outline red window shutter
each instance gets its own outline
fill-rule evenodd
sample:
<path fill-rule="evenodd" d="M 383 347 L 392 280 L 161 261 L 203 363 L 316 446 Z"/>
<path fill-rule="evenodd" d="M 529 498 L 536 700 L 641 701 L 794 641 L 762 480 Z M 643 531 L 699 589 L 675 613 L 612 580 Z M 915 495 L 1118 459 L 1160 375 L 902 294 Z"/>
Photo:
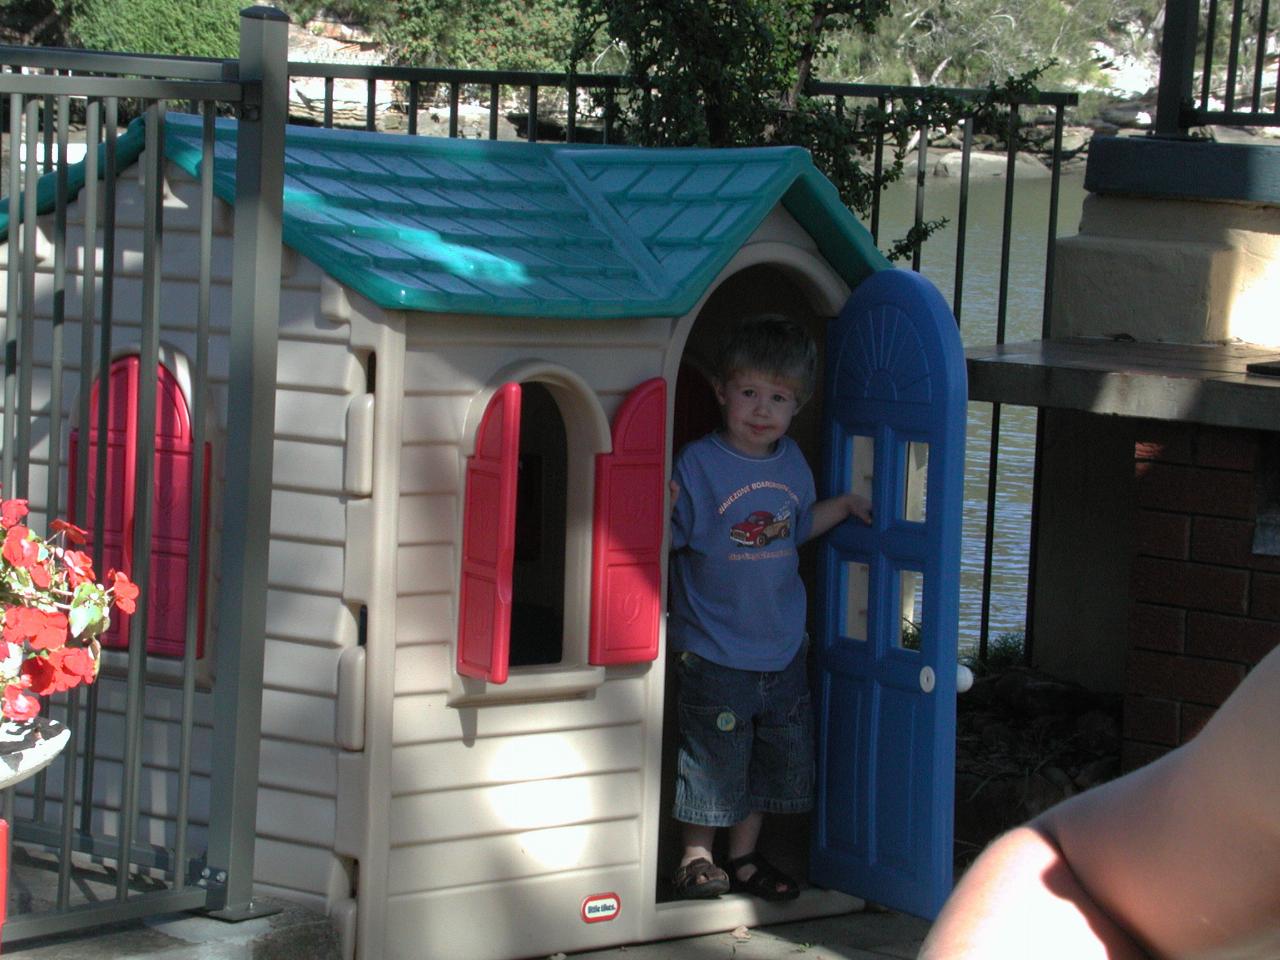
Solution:
<path fill-rule="evenodd" d="M 657 377 L 640 385 L 626 398 L 613 424 L 613 452 L 597 456 L 593 540 L 592 605 L 589 662 L 600 666 L 652 661 L 657 656 L 660 609 L 661 550 L 664 531 L 664 469 L 666 446 L 666 381 Z"/>
<path fill-rule="evenodd" d="M 492 396 L 476 433 L 475 452 L 467 461 L 464 498 L 462 569 L 459 605 L 458 671 L 461 675 L 504 684 L 508 675 L 518 458 L 519 454 L 521 390 L 518 383 L 506 383 Z"/>
<path fill-rule="evenodd" d="M 174 375 L 162 365 L 157 368 L 157 398 L 152 531 L 152 554 L 148 590 L 148 653 L 179 658 L 183 654 L 186 628 L 186 582 L 190 559 L 188 538 L 193 455 L 193 441 L 187 401 Z M 136 488 L 136 428 L 139 358 L 135 354 L 114 360 L 108 373 L 109 409 L 105 521 L 103 535 L 103 569 L 97 572 L 101 578 L 111 568 L 133 572 L 134 493 Z M 90 395 L 89 440 L 82 451 L 87 460 L 86 518 L 75 518 L 76 482 L 81 447 L 78 430 L 71 432 L 68 495 L 70 520 L 91 527 L 96 507 L 98 384 L 95 380 Z M 210 484 L 210 447 L 206 443 L 201 518 L 202 541 L 206 551 L 200 558 L 200 587 L 198 597 L 197 657 L 204 656 L 205 587 Z M 127 648 L 130 617 L 116 610 L 102 641 L 107 648 Z"/>

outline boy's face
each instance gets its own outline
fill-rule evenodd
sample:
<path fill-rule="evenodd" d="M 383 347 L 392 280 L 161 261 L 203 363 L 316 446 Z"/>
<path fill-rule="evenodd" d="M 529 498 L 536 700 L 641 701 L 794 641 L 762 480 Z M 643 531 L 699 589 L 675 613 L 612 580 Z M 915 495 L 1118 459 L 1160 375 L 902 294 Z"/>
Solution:
<path fill-rule="evenodd" d="M 750 456 L 766 456 L 773 452 L 776 442 L 787 432 L 792 419 L 799 407 L 794 381 L 758 371 L 741 371 L 734 374 L 725 382 L 716 384 L 716 392 L 722 411 L 727 439 L 733 448 Z"/>

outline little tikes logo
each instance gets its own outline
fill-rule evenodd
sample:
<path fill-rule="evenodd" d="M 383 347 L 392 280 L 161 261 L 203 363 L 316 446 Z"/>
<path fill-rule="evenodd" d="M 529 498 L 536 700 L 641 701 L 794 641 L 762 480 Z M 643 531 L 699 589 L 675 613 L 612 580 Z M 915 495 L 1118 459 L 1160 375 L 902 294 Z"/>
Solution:
<path fill-rule="evenodd" d="M 621 906 L 619 896 L 615 893 L 610 892 L 592 895 L 585 898 L 582 904 L 581 911 L 582 920 L 587 923 L 593 923 L 612 920 L 620 913 Z"/>

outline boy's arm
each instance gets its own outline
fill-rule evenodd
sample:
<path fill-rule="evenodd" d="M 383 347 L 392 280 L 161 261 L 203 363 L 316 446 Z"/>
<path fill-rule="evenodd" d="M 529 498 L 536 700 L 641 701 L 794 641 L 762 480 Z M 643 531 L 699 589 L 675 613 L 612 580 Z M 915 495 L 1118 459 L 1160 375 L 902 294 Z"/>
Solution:
<path fill-rule="evenodd" d="M 807 539 L 812 539 L 822 535 L 849 517 L 856 517 L 868 525 L 872 522 L 871 504 L 866 498 L 854 493 L 848 493 L 817 502 L 812 509 L 812 521 Z"/>

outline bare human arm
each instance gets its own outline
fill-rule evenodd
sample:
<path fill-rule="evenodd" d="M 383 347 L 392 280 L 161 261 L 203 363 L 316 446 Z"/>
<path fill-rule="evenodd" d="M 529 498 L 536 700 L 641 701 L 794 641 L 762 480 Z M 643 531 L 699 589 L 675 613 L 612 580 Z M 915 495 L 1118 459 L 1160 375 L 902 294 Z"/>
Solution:
<path fill-rule="evenodd" d="M 812 510 L 812 521 L 808 539 L 819 537 L 849 517 L 856 517 L 868 525 L 872 522 L 871 502 L 857 493 L 848 493 L 816 502 Z"/>
<path fill-rule="evenodd" d="M 996 841 L 971 868 L 948 901 L 922 949 L 921 960 L 943 960 L 1059 957 L 1264 958 L 1280 956 L 1280 651 L 1276 649 L 1257 666 L 1196 739 L 1146 767 L 1065 802 Z"/>

